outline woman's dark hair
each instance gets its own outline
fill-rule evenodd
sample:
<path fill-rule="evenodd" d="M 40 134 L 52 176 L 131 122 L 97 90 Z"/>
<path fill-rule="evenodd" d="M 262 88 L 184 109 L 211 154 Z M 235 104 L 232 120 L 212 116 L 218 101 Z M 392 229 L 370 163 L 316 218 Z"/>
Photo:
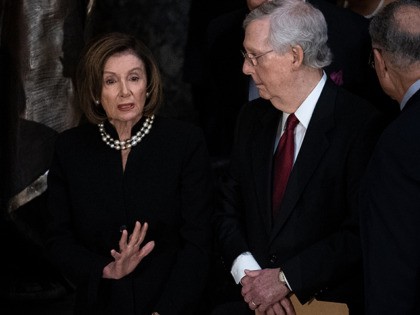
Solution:
<path fill-rule="evenodd" d="M 83 51 L 77 67 L 75 78 L 75 101 L 84 113 L 88 121 L 95 124 L 105 121 L 107 117 L 102 105 L 95 103 L 96 100 L 100 100 L 103 81 L 103 72 L 105 64 L 110 57 L 116 54 L 124 52 L 129 52 L 135 55 L 144 63 L 147 80 L 147 92 L 150 94 L 146 101 L 143 112 L 143 116 L 150 116 L 156 112 L 163 99 L 162 84 L 160 73 L 157 64 L 151 52 L 143 42 L 131 35 L 115 32 L 100 35 L 89 41 Z"/>

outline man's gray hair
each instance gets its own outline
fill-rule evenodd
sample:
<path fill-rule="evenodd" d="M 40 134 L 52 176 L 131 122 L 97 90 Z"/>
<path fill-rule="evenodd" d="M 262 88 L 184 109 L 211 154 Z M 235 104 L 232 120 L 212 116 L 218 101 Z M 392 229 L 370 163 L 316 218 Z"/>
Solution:
<path fill-rule="evenodd" d="M 404 69 L 415 63 L 420 62 L 420 29 L 419 24 L 420 18 L 420 2 L 413 0 L 401 0 L 392 2 L 379 12 L 372 20 L 370 24 L 369 31 L 372 41 L 373 47 L 378 48 L 385 52 L 389 53 L 390 62 L 397 68 Z M 413 14 L 418 17 L 413 19 L 405 18 L 406 12 L 398 14 L 400 10 L 411 8 L 419 12 Z"/>
<path fill-rule="evenodd" d="M 332 59 L 332 55 L 327 43 L 328 38 L 327 31 L 327 25 L 323 14 L 316 8 L 303 0 L 273 0 L 264 3 L 249 13 L 244 21 L 243 26 L 245 29 L 252 21 L 270 18 L 269 43 L 276 52 L 281 53 L 287 52 L 290 47 L 298 45 L 303 49 L 304 55 L 303 64 L 310 67 L 317 68 L 323 68 L 329 65 Z"/>

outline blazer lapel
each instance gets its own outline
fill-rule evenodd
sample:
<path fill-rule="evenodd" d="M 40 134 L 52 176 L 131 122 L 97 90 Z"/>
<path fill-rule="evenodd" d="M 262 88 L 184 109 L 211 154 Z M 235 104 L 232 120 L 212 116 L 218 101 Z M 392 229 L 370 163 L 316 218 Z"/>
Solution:
<path fill-rule="evenodd" d="M 337 91 L 328 80 L 314 109 L 313 114 L 306 132 L 305 137 L 291 173 L 289 179 L 283 199 L 279 214 L 274 223 L 270 236 L 270 243 L 280 231 L 295 207 L 306 186 L 328 148 L 330 143 L 328 133 L 334 126 L 333 114 L 334 110 Z"/>
<path fill-rule="evenodd" d="M 270 232 L 272 223 L 271 206 L 271 174 L 273 150 L 278 124 L 282 113 L 273 107 L 272 104 L 267 102 L 267 108 L 261 116 L 258 123 L 255 125 L 254 136 L 251 141 L 251 148 L 252 170 L 254 177 L 254 182 L 260 214 L 264 222 L 268 234 Z"/>

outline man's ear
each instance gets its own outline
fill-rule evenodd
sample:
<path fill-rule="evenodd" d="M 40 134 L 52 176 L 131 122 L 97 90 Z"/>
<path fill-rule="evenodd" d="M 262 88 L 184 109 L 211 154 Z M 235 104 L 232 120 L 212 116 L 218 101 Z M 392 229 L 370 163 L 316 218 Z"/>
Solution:
<path fill-rule="evenodd" d="M 296 46 L 292 46 L 293 67 L 297 68 L 301 66 L 303 62 L 304 56 L 303 50 L 301 46 L 299 45 L 294 45 Z"/>
<path fill-rule="evenodd" d="M 376 49 L 373 49 L 374 58 L 375 62 L 375 68 L 377 75 L 380 79 L 387 79 L 385 78 L 389 75 L 387 65 L 380 50 Z"/>

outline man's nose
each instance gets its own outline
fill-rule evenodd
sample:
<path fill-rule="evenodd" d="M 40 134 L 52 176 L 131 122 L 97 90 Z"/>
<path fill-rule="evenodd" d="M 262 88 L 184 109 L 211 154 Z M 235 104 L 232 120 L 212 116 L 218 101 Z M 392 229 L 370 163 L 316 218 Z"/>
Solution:
<path fill-rule="evenodd" d="M 251 65 L 249 63 L 247 60 L 244 60 L 242 68 L 243 73 L 246 75 L 250 75 L 252 74 L 254 69 L 252 68 L 255 68 Z"/>

